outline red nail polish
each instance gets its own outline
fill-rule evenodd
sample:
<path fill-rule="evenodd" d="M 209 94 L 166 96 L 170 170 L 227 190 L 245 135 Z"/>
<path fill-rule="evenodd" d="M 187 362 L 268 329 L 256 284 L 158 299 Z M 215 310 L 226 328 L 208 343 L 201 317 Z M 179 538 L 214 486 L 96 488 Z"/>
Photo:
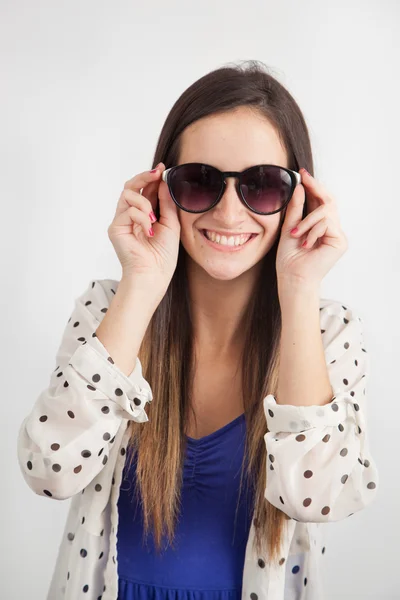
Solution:
<path fill-rule="evenodd" d="M 152 226 L 149 230 L 149 234 L 152 238 L 154 236 L 154 232 L 152 228 Z"/>
<path fill-rule="evenodd" d="M 298 229 L 296 226 L 295 228 L 294 228 L 289 232 L 292 234 L 293 234 L 297 233 Z"/>
<path fill-rule="evenodd" d="M 303 170 L 306 174 L 307 172 L 307 175 L 311 176 L 311 175 L 304 167 Z"/>
<path fill-rule="evenodd" d="M 150 219 L 152 222 L 156 222 L 157 220 L 157 219 L 153 211 L 152 210 L 149 214 Z"/>
<path fill-rule="evenodd" d="M 158 163 L 155 168 L 150 171 L 150 173 L 155 173 L 158 168 L 159 167 L 161 163 Z"/>
<path fill-rule="evenodd" d="M 302 247 L 305 247 L 307 244 L 307 240 L 305 240 L 302 245 Z"/>

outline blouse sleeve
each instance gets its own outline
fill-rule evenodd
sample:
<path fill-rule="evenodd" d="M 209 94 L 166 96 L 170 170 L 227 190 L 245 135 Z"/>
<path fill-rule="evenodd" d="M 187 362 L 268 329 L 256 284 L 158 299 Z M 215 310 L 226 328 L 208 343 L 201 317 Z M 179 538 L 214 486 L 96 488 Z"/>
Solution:
<path fill-rule="evenodd" d="M 376 496 L 378 483 L 378 472 L 369 450 L 368 444 L 366 414 L 366 390 L 370 367 L 368 354 L 364 343 L 362 321 L 351 308 L 343 306 L 338 301 L 321 299 L 320 314 L 321 331 L 327 368 L 334 395 L 330 403 L 322 406 L 279 405 L 271 394 L 264 398 L 264 409 L 269 430 L 264 436 L 267 452 L 267 480 L 265 498 L 293 519 L 302 522 L 325 522 L 341 520 L 369 505 Z"/>
<path fill-rule="evenodd" d="M 142 375 L 142 367 L 138 357 L 131 375 L 127 376 L 116 366 L 105 348 L 96 336 L 95 332 L 106 312 L 113 293 L 112 280 L 97 280 L 90 282 L 86 290 L 76 299 L 74 308 L 66 326 L 56 356 L 56 368 L 50 376 L 49 386 L 41 392 L 19 429 L 17 448 L 19 466 L 26 482 L 35 493 L 61 500 L 71 497 L 85 488 L 101 470 L 106 463 L 110 454 L 117 451 L 113 444 L 117 432 L 122 423 L 131 420 L 138 422 L 149 421 L 144 406 L 153 399 L 151 388 Z"/>

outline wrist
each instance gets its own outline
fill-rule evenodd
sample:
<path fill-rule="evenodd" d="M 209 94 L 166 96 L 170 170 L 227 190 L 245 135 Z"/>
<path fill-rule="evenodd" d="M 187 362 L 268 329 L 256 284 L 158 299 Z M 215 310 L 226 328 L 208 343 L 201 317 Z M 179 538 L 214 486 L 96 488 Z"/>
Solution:
<path fill-rule="evenodd" d="M 320 293 L 320 283 L 318 282 L 306 281 L 303 279 L 287 276 L 281 276 L 277 278 L 277 284 L 278 292 L 285 293 L 307 294 L 314 295 Z"/>
<path fill-rule="evenodd" d="M 144 306 L 148 306 L 150 310 L 155 309 L 161 301 L 166 292 L 168 286 L 166 286 L 157 279 L 158 278 L 133 274 L 128 274 L 124 273 L 118 286 L 118 291 L 119 295 L 127 295 L 131 298 L 134 298 L 144 303 Z"/>
<path fill-rule="evenodd" d="M 306 306 L 319 305 L 320 297 L 320 286 L 314 283 L 302 281 L 294 279 L 280 279 L 278 282 L 278 295 L 281 307 L 282 311 L 283 310 L 294 305 L 301 305 Z"/>

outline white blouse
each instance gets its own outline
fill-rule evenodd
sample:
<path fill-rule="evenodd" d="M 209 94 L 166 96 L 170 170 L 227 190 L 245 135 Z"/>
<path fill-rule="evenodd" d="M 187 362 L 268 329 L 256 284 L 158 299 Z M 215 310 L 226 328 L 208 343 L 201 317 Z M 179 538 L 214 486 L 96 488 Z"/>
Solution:
<path fill-rule="evenodd" d="M 76 600 L 83 597 L 92 600 L 117 600 L 118 582 L 116 533 L 118 524 L 117 504 L 129 435 L 128 421 L 147 422 L 146 404 L 153 400 L 152 390 L 142 374 L 140 359 L 129 377 L 118 369 L 95 333 L 120 283 L 114 280 L 94 280 L 77 299 L 56 355 L 56 368 L 50 377 L 49 387 L 43 390 L 20 427 L 18 438 L 18 461 L 26 482 L 36 494 L 58 500 L 71 499 L 68 515 L 46 600 Z M 362 321 L 352 309 L 334 300 L 320 299 L 320 325 L 329 377 L 335 396 L 329 404 L 321 406 L 278 405 L 273 395 L 264 397 L 263 404 L 269 432 L 265 434 L 268 484 L 265 491 L 265 498 L 289 516 L 279 565 L 269 568 L 266 556 L 259 556 L 253 552 L 254 519 L 249 532 L 243 572 L 242 600 L 323 600 L 320 577 L 321 565 L 325 551 L 322 524 L 344 519 L 368 506 L 376 497 L 378 482 L 377 468 L 369 452 L 366 425 L 366 384 L 369 373 L 369 357 L 364 345 Z"/>

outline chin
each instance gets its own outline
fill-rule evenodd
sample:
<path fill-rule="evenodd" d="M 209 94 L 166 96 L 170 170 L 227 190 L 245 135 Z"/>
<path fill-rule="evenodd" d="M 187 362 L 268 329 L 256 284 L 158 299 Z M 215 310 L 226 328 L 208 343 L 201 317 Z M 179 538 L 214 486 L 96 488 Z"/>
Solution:
<path fill-rule="evenodd" d="M 228 281 L 233 280 L 241 276 L 251 270 L 255 265 L 251 264 L 240 267 L 240 266 L 232 264 L 220 265 L 211 266 L 210 264 L 197 263 L 207 274 L 211 278 L 217 280 L 224 281 Z"/>

